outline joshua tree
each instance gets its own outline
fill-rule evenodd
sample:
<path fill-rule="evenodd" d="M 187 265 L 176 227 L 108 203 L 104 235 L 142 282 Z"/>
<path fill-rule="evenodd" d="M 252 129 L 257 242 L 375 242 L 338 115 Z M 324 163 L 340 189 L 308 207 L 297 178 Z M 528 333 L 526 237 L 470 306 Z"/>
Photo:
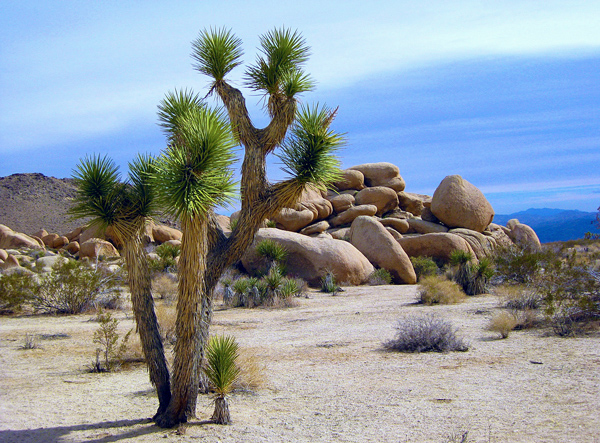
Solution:
<path fill-rule="evenodd" d="M 216 393 L 214 414 L 211 418 L 218 424 L 230 424 L 231 420 L 228 403 L 226 397 L 232 389 L 234 384 L 240 373 L 239 367 L 235 364 L 238 357 L 238 345 L 233 336 L 215 336 L 211 338 L 207 347 L 207 364 L 203 369 L 213 387 Z"/>
<path fill-rule="evenodd" d="M 157 390 L 159 401 L 159 406 L 156 416 L 161 415 L 166 409 L 171 400 L 170 380 L 154 307 L 147 258 L 143 248 L 142 234 L 154 207 L 154 194 L 148 180 L 153 166 L 149 158 L 140 156 L 129 165 L 130 170 L 128 183 L 122 183 L 117 168 L 112 160 L 106 157 L 94 156 L 84 158 L 76 168 L 73 175 L 78 186 L 77 196 L 71 212 L 75 217 L 91 217 L 90 224 L 109 229 L 123 250 L 128 274 L 128 283 L 131 293 L 132 303 L 144 354 L 149 370 L 150 380 Z"/>
<path fill-rule="evenodd" d="M 212 208 L 222 193 L 230 191 L 229 184 L 220 188 L 206 188 L 215 198 L 202 206 L 200 213 L 196 212 L 195 203 L 185 208 L 172 204 L 174 214 L 190 218 L 181 224 L 184 230 L 180 265 L 180 297 L 186 293 L 177 322 L 178 338 L 173 379 L 173 401 L 167 412 L 156 420 L 160 426 L 173 426 L 194 415 L 200 368 L 207 341 L 212 313 L 213 289 L 225 269 L 237 260 L 250 245 L 263 221 L 276 215 L 282 208 L 293 206 L 307 186 L 324 189 L 339 176 L 339 163 L 333 154 L 343 143 L 343 138 L 329 128 L 337 112 L 318 106 L 297 108 L 297 95 L 312 88 L 312 82 L 302 69 L 310 51 L 299 33 L 277 28 L 261 37 L 261 54 L 246 72 L 247 86 L 264 94 L 264 103 L 271 120 L 267 127 L 260 129 L 253 126 L 241 92 L 227 83 L 225 76 L 242 62 L 241 40 L 227 30 L 204 30 L 192 44 L 196 70 L 213 78 L 209 93 L 216 93 L 227 110 L 233 139 L 244 147 L 245 154 L 241 169 L 240 195 L 241 207 L 239 220 L 229 237 L 225 236 L 216 221 Z M 204 109 L 196 96 L 186 91 L 170 95 L 161 106 L 159 115 L 168 134 L 170 147 L 159 163 L 159 170 L 169 171 L 169 158 L 184 160 L 194 132 L 205 132 L 206 120 L 190 118 L 190 109 Z M 183 196 L 204 193 L 204 187 L 183 187 L 184 180 L 200 180 L 204 176 L 182 168 L 179 175 L 166 173 L 159 181 L 173 196 L 172 201 L 184 201 Z M 278 147 L 282 148 L 279 156 L 290 178 L 272 185 L 266 178 L 266 157 Z M 183 355 L 195 358 L 183 362 Z M 195 309 L 197 302 L 202 310 L 198 313 Z M 291 126 L 291 135 L 285 137 Z"/>
<path fill-rule="evenodd" d="M 156 160 L 155 183 L 159 198 L 166 210 L 181 221 L 182 239 L 178 277 L 178 292 L 175 354 L 173 370 L 173 390 L 170 406 L 164 414 L 156 419 L 161 427 L 183 422 L 195 414 L 195 405 L 198 389 L 199 361 L 196 356 L 200 342 L 199 317 L 206 268 L 208 213 L 216 205 L 225 203 L 231 198 L 234 187 L 230 166 L 233 160 L 232 150 L 235 143 L 230 127 L 223 113 L 209 109 L 200 102 L 197 95 L 185 91 L 168 95 L 160 106 L 160 118 L 167 133 L 169 146 L 165 153 Z"/>

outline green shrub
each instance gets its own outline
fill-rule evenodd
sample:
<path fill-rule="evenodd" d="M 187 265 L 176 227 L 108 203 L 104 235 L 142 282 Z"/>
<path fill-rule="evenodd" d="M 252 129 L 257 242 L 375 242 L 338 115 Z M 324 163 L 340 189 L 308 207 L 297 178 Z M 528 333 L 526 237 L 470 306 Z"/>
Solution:
<path fill-rule="evenodd" d="M 330 271 L 326 271 L 325 275 L 322 276 L 321 281 L 321 292 L 330 293 L 335 296 L 339 290 L 339 287 L 336 282 L 335 275 Z"/>
<path fill-rule="evenodd" d="M 239 356 L 239 346 L 233 336 L 213 336 L 210 340 L 206 350 L 207 362 L 203 369 L 216 394 L 215 403 L 215 408 L 211 419 L 218 424 L 229 424 L 231 420 L 228 404 L 226 397 L 231 391 L 240 374 L 240 370 L 237 364 L 237 360 Z"/>
<path fill-rule="evenodd" d="M 177 268 L 177 263 L 176 259 L 180 254 L 180 246 L 167 243 L 164 243 L 158 246 L 157 246 L 154 252 L 159 256 L 159 260 L 151 261 L 150 266 L 152 272 L 176 272 Z"/>
<path fill-rule="evenodd" d="M 395 351 L 411 353 L 430 352 L 467 351 L 468 347 L 465 341 L 457 336 L 456 330 L 449 322 L 432 315 L 426 315 L 424 316 L 416 316 L 406 317 L 400 320 L 396 328 L 397 332 L 396 337 L 384 344 L 386 349 Z"/>
<path fill-rule="evenodd" d="M 533 252 L 515 245 L 499 248 L 495 251 L 493 259 L 497 276 L 500 282 L 531 283 L 536 280 L 543 268 L 543 264 L 550 258 L 550 253 Z"/>
<path fill-rule="evenodd" d="M 117 331 L 118 325 L 118 320 L 112 317 L 110 313 L 106 313 L 100 312 L 96 318 L 99 323 L 99 327 L 94 334 L 93 342 L 99 345 L 96 351 L 96 359 L 91 368 L 91 372 L 110 372 L 116 370 L 121 366 L 123 356 L 127 349 L 127 344 L 132 330 L 128 331 L 119 345 L 119 335 Z M 101 355 L 103 360 L 101 362 Z"/>
<path fill-rule="evenodd" d="M 257 254 L 262 257 L 266 262 L 264 272 L 265 274 L 269 273 L 271 269 L 277 267 L 280 273 L 283 275 L 285 274 L 285 262 L 289 253 L 284 246 L 273 240 L 266 239 L 258 242 L 256 249 Z"/>
<path fill-rule="evenodd" d="M 369 275 L 368 280 L 368 284 L 372 286 L 377 285 L 387 285 L 391 284 L 392 280 L 391 273 L 390 275 L 389 271 L 383 268 L 379 268 L 374 271 Z"/>
<path fill-rule="evenodd" d="M 412 263 L 414 269 L 417 276 L 417 280 L 419 281 L 423 278 L 431 275 L 435 275 L 439 272 L 439 268 L 435 262 L 432 258 L 423 256 L 424 257 L 411 257 L 410 259 Z"/>
<path fill-rule="evenodd" d="M 30 301 L 38 285 L 34 279 L 35 277 L 26 273 L 19 273 L 15 272 L 10 274 L 0 274 L 0 314 L 6 314 L 17 313 L 21 311 L 26 303 Z"/>
<path fill-rule="evenodd" d="M 461 302 L 465 299 L 465 294 L 457 283 L 446 279 L 445 277 L 434 275 L 423 278 L 420 283 L 419 296 L 419 301 L 424 304 L 430 305 L 435 304 L 453 304 Z"/>

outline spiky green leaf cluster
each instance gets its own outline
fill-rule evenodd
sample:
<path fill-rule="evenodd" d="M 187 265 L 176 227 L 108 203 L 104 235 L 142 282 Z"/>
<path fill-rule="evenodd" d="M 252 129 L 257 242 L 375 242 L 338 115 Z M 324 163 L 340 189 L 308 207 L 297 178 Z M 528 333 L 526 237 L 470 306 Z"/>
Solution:
<path fill-rule="evenodd" d="M 254 66 L 249 67 L 246 73 L 247 85 L 254 90 L 263 92 L 271 96 L 282 95 L 292 98 L 297 94 L 313 89 L 314 85 L 309 76 L 303 72 L 302 67 L 310 55 L 309 48 L 299 32 L 281 28 L 268 32 L 260 38 L 261 49 Z"/>
<path fill-rule="evenodd" d="M 341 177 L 340 163 L 335 154 L 345 142 L 343 136 L 330 129 L 330 125 L 335 115 L 335 111 L 332 111 L 325 106 L 321 107 L 317 104 L 313 107 L 303 106 L 299 111 L 295 122 L 291 130 L 291 134 L 283 145 L 279 157 L 284 165 L 283 170 L 290 175 L 301 186 L 310 184 L 324 190 Z"/>
<path fill-rule="evenodd" d="M 169 124 L 165 126 L 170 144 L 166 151 L 156 160 L 156 183 L 160 200 L 166 211 L 177 217 L 192 217 L 205 214 L 216 206 L 230 202 L 234 194 L 233 172 L 229 169 L 234 160 L 233 149 L 236 144 L 226 117 L 222 111 L 210 109 L 202 103 L 196 102 L 192 93 L 187 91 L 183 94 L 169 94 L 160 106 L 160 120 Z"/>
<path fill-rule="evenodd" d="M 113 160 L 105 156 L 94 155 L 90 157 L 86 157 L 76 166 L 73 175 L 78 188 L 75 203 L 69 212 L 76 218 L 91 218 L 91 224 L 105 228 L 111 226 L 115 232 L 122 240 L 134 234 L 141 226 L 146 218 L 151 216 L 155 207 L 154 193 L 150 183 L 150 174 L 154 167 L 150 156 L 139 155 L 130 165 L 129 182 L 125 183 L 121 182 L 118 169 Z"/>
<path fill-rule="evenodd" d="M 222 81 L 227 74 L 237 66 L 241 64 L 241 58 L 243 54 L 241 47 L 242 41 L 231 32 L 231 30 L 223 28 L 219 29 L 202 30 L 198 38 L 192 44 L 193 49 L 192 58 L 197 62 L 194 66 L 198 71 L 215 79 L 215 81 Z"/>
<path fill-rule="evenodd" d="M 217 335 L 211 338 L 206 350 L 207 363 L 204 369 L 204 371 L 217 394 L 222 395 L 228 394 L 232 389 L 235 382 L 238 378 L 240 374 L 240 370 L 236 363 L 239 353 L 239 346 L 233 336 Z"/>
<path fill-rule="evenodd" d="M 186 89 L 167 93 L 165 98 L 161 102 L 158 107 L 159 124 L 163 129 L 167 135 L 169 144 L 173 142 L 176 136 L 179 125 L 178 119 L 190 112 L 190 110 L 197 108 L 204 107 L 205 105 L 200 97 L 191 90 Z"/>

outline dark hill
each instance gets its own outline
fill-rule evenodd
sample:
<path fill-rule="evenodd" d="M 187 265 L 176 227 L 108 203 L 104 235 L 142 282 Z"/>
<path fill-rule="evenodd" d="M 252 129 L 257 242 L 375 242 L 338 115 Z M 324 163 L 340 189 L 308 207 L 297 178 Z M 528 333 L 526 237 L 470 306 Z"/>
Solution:
<path fill-rule="evenodd" d="M 39 173 L 29 173 L 25 174 L 15 174 L 5 177 L 0 177 L 0 223 L 7 226 L 16 231 L 32 234 L 42 228 L 50 232 L 55 232 L 61 234 L 67 233 L 76 227 L 82 225 L 82 221 L 71 221 L 66 213 L 72 204 L 76 189 L 73 179 L 60 179 L 43 175 Z"/>
<path fill-rule="evenodd" d="M 507 215 L 496 214 L 494 218 L 494 223 L 506 225 L 507 221 L 514 218 L 518 219 L 522 223 L 526 224 L 532 227 L 537 234 L 542 243 L 558 241 L 565 241 L 583 238 L 586 232 L 598 233 L 599 232 L 594 223 L 596 216 L 596 212 L 586 212 L 574 210 L 566 210 L 542 208 L 544 209 L 531 209 Z"/>

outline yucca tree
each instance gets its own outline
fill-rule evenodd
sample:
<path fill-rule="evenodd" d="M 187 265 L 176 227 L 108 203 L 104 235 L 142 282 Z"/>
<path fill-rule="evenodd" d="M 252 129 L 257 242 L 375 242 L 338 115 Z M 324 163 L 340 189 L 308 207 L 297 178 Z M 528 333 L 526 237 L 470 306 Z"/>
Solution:
<path fill-rule="evenodd" d="M 233 195 L 234 187 L 230 166 L 233 161 L 233 148 L 236 144 L 226 117 L 222 112 L 210 109 L 199 100 L 198 96 L 188 90 L 168 94 L 159 107 L 159 116 L 168 138 L 168 148 L 156 161 L 154 181 L 160 202 L 165 210 L 181 222 L 182 230 L 181 249 L 178 267 L 178 292 L 175 355 L 173 367 L 173 387 L 171 403 L 163 415 L 156 418 L 157 424 L 167 427 L 183 422 L 194 415 L 198 389 L 199 361 L 196 357 L 200 344 L 200 307 L 205 296 L 204 279 L 208 246 L 207 234 L 209 212 L 216 206 L 228 202 Z"/>
<path fill-rule="evenodd" d="M 72 173 L 78 188 L 74 206 L 70 211 L 75 218 L 90 218 L 90 224 L 106 229 L 110 228 L 123 253 L 128 273 L 128 283 L 131 293 L 132 303 L 144 354 L 149 370 L 150 380 L 157 390 L 159 401 L 157 416 L 163 413 L 171 401 L 170 378 L 157 322 L 151 290 L 151 279 L 142 238 L 145 227 L 154 209 L 155 200 L 153 191 L 149 181 L 149 175 L 154 167 L 149 157 L 140 156 L 129 164 L 129 180 L 123 184 L 114 161 L 105 156 L 94 155 L 81 160 Z"/>
<path fill-rule="evenodd" d="M 202 219 L 207 216 L 207 224 L 195 226 L 194 217 L 183 223 L 184 238 L 197 241 L 196 246 L 182 244 L 181 260 L 189 267 L 184 272 L 180 261 L 180 285 L 193 295 L 177 320 L 184 336 L 177 332 L 179 346 L 184 347 L 184 343 L 196 343 L 185 352 L 186 356 L 194 355 L 194 362 L 177 360 L 177 349 L 173 377 L 174 385 L 172 407 L 156 422 L 162 426 L 173 426 L 193 415 L 199 382 L 199 375 L 209 334 L 209 327 L 212 315 L 213 291 L 224 270 L 239 259 L 252 242 L 255 234 L 265 219 L 274 217 L 282 208 L 294 206 L 308 185 L 323 190 L 339 177 L 339 162 L 334 154 L 344 143 L 342 136 L 329 128 L 337 112 L 322 106 L 297 106 L 297 95 L 312 89 L 313 83 L 302 68 L 309 56 L 309 48 L 299 33 L 284 29 L 276 29 L 261 36 L 261 53 L 254 64 L 246 70 L 246 82 L 251 89 L 262 93 L 266 110 L 271 119 L 266 128 L 256 128 L 252 123 L 242 93 L 226 81 L 226 76 L 242 62 L 241 40 L 226 29 L 204 30 L 193 43 L 193 57 L 198 71 L 212 78 L 209 92 L 217 95 L 225 107 L 229 120 L 232 140 L 244 147 L 244 157 L 241 168 L 240 193 L 241 207 L 239 220 L 230 236 L 225 236 L 217 222 L 211 205 L 203 206 Z M 185 158 L 184 152 L 195 131 L 200 133 L 204 130 L 199 120 L 192 124 L 188 108 L 203 109 L 197 95 L 184 91 L 173 95 L 160 106 L 159 117 L 169 136 L 170 149 L 160 162 L 159 170 L 169 170 L 167 158 Z M 290 178 L 271 185 L 266 176 L 266 157 L 279 147 L 280 158 Z M 183 177 L 198 178 L 204 174 L 183 173 L 182 168 L 179 174 L 164 174 L 160 181 L 165 189 L 172 189 L 173 201 L 183 201 L 184 196 L 201 195 L 190 188 L 176 192 L 170 183 L 183 183 Z M 196 383 L 185 388 L 185 394 L 176 394 L 184 379 Z M 171 211 L 182 218 L 190 212 L 186 210 Z M 229 191 L 229 187 L 208 187 L 221 192 Z M 196 313 L 195 303 L 201 300 L 201 313 Z M 199 340 L 192 339 L 199 324 Z M 187 398 L 187 407 L 183 410 L 182 398 Z"/>
<path fill-rule="evenodd" d="M 203 369 L 216 394 L 215 401 L 215 408 L 211 419 L 218 424 L 230 424 L 231 420 L 228 403 L 226 397 L 231 391 L 240 374 L 240 370 L 236 363 L 239 353 L 239 346 L 233 336 L 218 335 L 211 338 L 208 344 L 206 354 L 207 364 Z"/>

